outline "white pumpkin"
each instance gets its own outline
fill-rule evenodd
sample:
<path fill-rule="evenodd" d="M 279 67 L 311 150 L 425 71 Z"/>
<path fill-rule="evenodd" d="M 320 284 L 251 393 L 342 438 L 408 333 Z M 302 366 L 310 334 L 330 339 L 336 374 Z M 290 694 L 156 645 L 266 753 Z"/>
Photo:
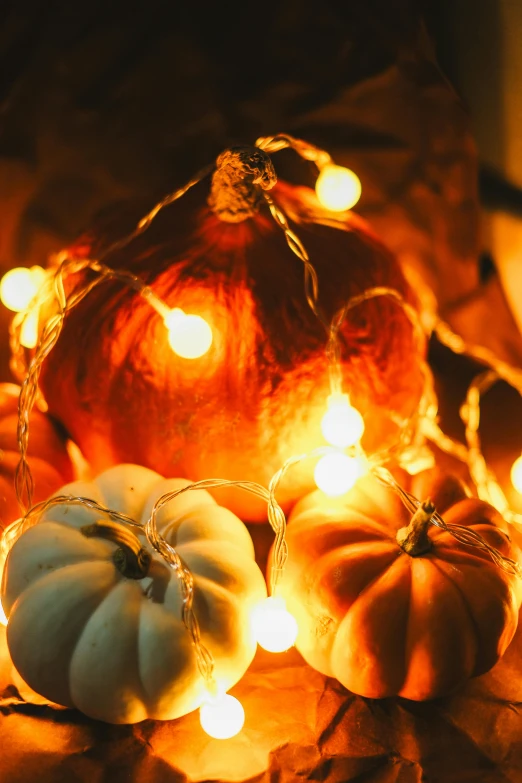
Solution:
<path fill-rule="evenodd" d="M 7 641 L 14 665 L 28 685 L 54 703 L 77 708 L 90 717 L 112 723 L 134 723 L 147 718 L 172 719 L 196 709 L 204 700 L 205 684 L 198 670 L 192 639 L 182 620 L 182 589 L 175 571 L 150 547 L 138 529 L 141 544 L 151 555 L 147 577 L 127 578 L 116 566 L 115 552 L 124 553 L 115 542 L 85 535 L 87 526 L 108 521 L 99 514 L 82 506 L 66 505 L 49 508 L 37 524 L 21 535 L 7 558 L 2 587 L 2 603 L 8 618 Z M 194 609 L 200 628 L 202 641 L 214 657 L 216 682 L 227 690 L 242 677 L 255 655 L 256 645 L 251 622 L 252 608 L 266 597 L 265 581 L 254 559 L 254 548 L 246 527 L 232 512 L 220 506 L 205 490 L 191 490 L 176 497 L 157 514 L 157 529 L 177 551 L 194 576 Z M 190 483 L 182 479 L 165 479 L 147 468 L 124 464 L 108 470 L 92 482 L 74 482 L 55 494 L 87 497 L 145 524 L 155 501 L 164 494 Z M 120 532 L 136 529 L 118 525 Z"/>

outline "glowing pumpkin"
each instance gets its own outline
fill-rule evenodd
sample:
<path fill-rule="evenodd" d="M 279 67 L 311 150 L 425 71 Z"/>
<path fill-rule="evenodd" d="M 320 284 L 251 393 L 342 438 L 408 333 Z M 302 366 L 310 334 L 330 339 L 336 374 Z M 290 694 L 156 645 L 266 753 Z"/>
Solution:
<path fill-rule="evenodd" d="M 147 718 L 173 719 L 191 711 L 202 703 L 206 686 L 198 670 L 192 639 L 182 620 L 183 597 L 177 573 L 130 528 L 100 520 L 100 514 L 81 506 L 53 506 L 16 541 L 6 561 L 1 600 L 8 619 L 7 642 L 14 665 L 31 688 L 55 703 L 75 707 L 91 717 L 113 723 L 133 723 Z M 194 576 L 194 611 L 199 622 L 202 640 L 214 657 L 216 683 L 226 690 L 238 681 L 249 666 L 256 649 L 250 619 L 252 608 L 267 596 L 264 579 L 255 562 L 253 544 L 245 527 L 233 513 L 219 506 L 206 491 L 192 491 L 177 497 L 158 514 L 158 530 L 179 554 Z M 107 471 L 91 483 L 76 482 L 61 489 L 60 494 L 88 497 L 143 523 L 148 517 L 153 504 L 162 494 L 188 484 L 182 479 L 166 479 L 141 466 L 121 465 Z"/>
<path fill-rule="evenodd" d="M 60 486 L 73 479 L 73 467 L 66 448 L 65 438 L 61 436 L 49 417 L 35 408 L 30 416 L 29 461 L 35 485 L 34 501 L 44 500 Z M 14 482 L 15 473 L 19 458 L 17 435 L 19 387 L 8 383 L 0 384 L 0 528 L 5 527 L 19 516 L 20 510 L 16 497 Z"/>
<path fill-rule="evenodd" d="M 258 211 L 247 216 L 234 204 L 231 223 L 219 203 L 220 189 L 226 189 L 218 178 L 212 187 L 211 208 L 207 205 L 209 182 L 203 182 L 158 216 L 147 232 L 122 251 L 111 254 L 107 262 L 140 275 L 170 305 L 203 316 L 213 329 L 213 345 L 201 359 L 189 360 L 175 356 L 170 349 L 163 320 L 136 293 L 117 284 L 103 284 L 69 315 L 63 332 L 43 371 L 42 386 L 50 411 L 63 423 L 96 472 L 123 461 L 133 461 L 168 475 L 189 475 L 195 480 L 211 476 L 267 482 L 286 458 L 324 443 L 320 425 L 329 391 L 324 332 L 305 300 L 303 263 L 289 250 L 283 233 L 259 198 Z M 390 416 L 411 416 L 416 410 L 423 382 L 418 364 L 420 352 L 407 319 L 396 303 L 382 298 L 365 303 L 350 313 L 341 332 L 344 387 L 367 422 L 364 444 L 369 451 L 395 441 L 399 429 Z M 390 286 L 414 301 L 397 262 L 376 239 L 362 220 L 349 213 L 341 217 L 320 207 L 312 190 L 279 182 L 270 195 L 284 209 L 318 272 L 321 306 L 328 320 L 352 296 L 372 286 Z M 311 464 L 304 463 L 287 475 L 280 489 L 279 500 L 284 508 L 314 487 Z M 243 493 L 220 491 L 219 499 L 246 519 L 265 519 L 265 505 Z"/>
<path fill-rule="evenodd" d="M 425 526 L 429 513 L 417 514 L 414 524 L 402 503 L 394 493 L 369 477 L 361 480 L 343 499 L 331 500 L 318 491 L 300 501 L 290 517 L 288 531 L 289 561 L 279 590 L 299 623 L 297 647 L 307 662 L 325 675 L 336 677 L 348 690 L 373 699 L 398 695 L 414 700 L 426 700 L 446 694 L 470 677 L 487 672 L 503 654 L 515 633 L 522 594 L 520 578 L 506 572 L 493 562 L 486 551 L 457 543 L 454 537 L 433 525 Z M 500 513 L 483 501 L 468 497 L 456 479 L 420 476 L 413 488 L 429 494 L 447 524 L 461 525 L 479 534 L 503 555 L 520 560 L 520 551 L 509 542 Z"/>

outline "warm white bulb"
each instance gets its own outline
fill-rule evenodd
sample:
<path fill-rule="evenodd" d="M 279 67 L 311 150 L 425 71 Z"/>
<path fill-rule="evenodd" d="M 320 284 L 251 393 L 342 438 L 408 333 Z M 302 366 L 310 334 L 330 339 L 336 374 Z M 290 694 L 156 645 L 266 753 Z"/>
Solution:
<path fill-rule="evenodd" d="M 40 287 L 45 277 L 45 271 L 40 267 L 34 267 L 30 269 L 21 267 L 9 270 L 2 278 L 0 284 L 0 299 L 7 308 L 16 312 L 26 310 Z"/>
<path fill-rule="evenodd" d="M 8 622 L 8 619 L 6 615 L 0 600 L 0 624 L 6 626 L 7 626 Z"/>
<path fill-rule="evenodd" d="M 201 357 L 209 350 L 213 338 L 211 329 L 207 322 L 199 315 L 188 315 L 178 308 L 174 308 L 165 318 L 165 324 L 168 330 L 168 340 L 173 351 L 182 358 L 193 359 Z"/>
<path fill-rule="evenodd" d="M 328 399 L 328 408 L 321 422 L 321 428 L 326 441 L 332 445 L 340 448 L 344 448 L 356 444 L 361 438 L 365 429 L 364 421 L 359 411 L 352 406 L 349 401 L 348 395 L 342 394 L 331 394 Z"/>
<path fill-rule="evenodd" d="M 38 343 L 38 338 L 39 316 L 36 310 L 28 313 L 24 319 L 20 333 L 20 344 L 28 349 L 32 349 L 36 347 Z"/>
<path fill-rule="evenodd" d="M 317 485 L 324 493 L 330 496 L 339 496 L 349 491 L 355 484 L 357 480 L 361 475 L 361 465 L 360 460 L 342 453 L 330 453 L 322 457 L 318 462 L 315 468 L 314 474 L 314 478 Z"/>
<path fill-rule="evenodd" d="M 208 700 L 200 707 L 200 722 L 203 729 L 208 735 L 216 739 L 228 739 L 239 733 L 244 725 L 245 715 L 243 707 L 237 699 L 229 694 L 223 694 L 215 698 L 209 696 Z"/>
<path fill-rule="evenodd" d="M 283 598 L 271 596 L 267 598 L 255 608 L 252 614 L 252 621 L 255 637 L 259 645 L 267 651 L 275 653 L 284 652 L 294 645 L 297 638 L 298 628 L 296 619 L 287 609 Z"/>
<path fill-rule="evenodd" d="M 352 208 L 359 201 L 362 191 L 361 182 L 355 173 L 345 167 L 329 164 L 322 169 L 316 182 L 316 194 L 322 206 L 332 211 L 344 211 Z"/>
<path fill-rule="evenodd" d="M 514 462 L 511 469 L 511 480 L 514 487 L 519 493 L 522 493 L 522 454 Z"/>

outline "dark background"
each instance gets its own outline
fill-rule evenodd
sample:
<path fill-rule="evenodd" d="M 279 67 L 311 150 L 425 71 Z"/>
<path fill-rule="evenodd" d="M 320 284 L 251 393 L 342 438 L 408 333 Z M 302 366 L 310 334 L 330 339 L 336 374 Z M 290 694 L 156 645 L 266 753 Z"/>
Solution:
<path fill-rule="evenodd" d="M 353 167 L 363 182 L 363 196 L 357 208 L 399 258 L 416 286 L 421 280 L 434 290 L 442 307 L 451 306 L 476 289 L 481 280 L 476 153 L 467 109 L 438 63 L 431 34 L 435 33 L 447 65 L 452 66 L 442 5 L 412 0 L 345 0 L 318 3 L 311 0 L 287 0 L 262 6 L 258 3 L 106 2 L 29 1 L 3 3 L 0 7 L 0 270 L 19 265 L 45 264 L 46 258 L 88 228 L 101 214 L 116 213 L 124 202 L 139 202 L 145 208 L 211 160 L 229 143 L 254 141 L 260 135 L 286 131 L 326 148 L 338 162 Z M 291 164 L 291 175 L 302 182 L 311 181 L 311 169 Z M 7 328 L 9 315 L 2 311 L 0 329 Z M 4 345 L 0 365 L 6 367 L 7 353 Z"/>

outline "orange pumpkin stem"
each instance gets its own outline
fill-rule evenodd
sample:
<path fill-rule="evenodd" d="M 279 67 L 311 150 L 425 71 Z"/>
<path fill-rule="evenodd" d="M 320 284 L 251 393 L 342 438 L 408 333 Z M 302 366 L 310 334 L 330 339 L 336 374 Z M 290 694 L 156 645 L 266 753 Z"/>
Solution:
<path fill-rule="evenodd" d="M 217 158 L 215 171 L 212 178 L 211 191 L 208 201 L 210 207 L 217 217 L 226 222 L 237 223 L 253 216 L 258 210 L 263 200 L 263 190 L 269 190 L 275 186 L 277 179 L 273 164 L 268 154 L 256 147 L 245 146 L 231 148 L 225 151 Z"/>
<path fill-rule="evenodd" d="M 149 553 L 141 544 L 138 538 L 128 529 L 116 523 L 99 521 L 99 522 L 81 527 L 80 532 L 87 537 L 100 537 L 119 545 L 113 555 L 113 561 L 116 567 L 125 577 L 133 579 L 141 579 L 147 576 L 151 562 L 151 557 Z"/>
<path fill-rule="evenodd" d="M 428 534 L 428 529 L 435 511 L 435 506 L 431 500 L 427 498 L 417 509 L 412 517 L 408 526 L 400 529 L 397 534 L 396 538 L 397 542 L 404 552 L 413 557 L 422 555 L 429 551 L 433 545 Z"/>

